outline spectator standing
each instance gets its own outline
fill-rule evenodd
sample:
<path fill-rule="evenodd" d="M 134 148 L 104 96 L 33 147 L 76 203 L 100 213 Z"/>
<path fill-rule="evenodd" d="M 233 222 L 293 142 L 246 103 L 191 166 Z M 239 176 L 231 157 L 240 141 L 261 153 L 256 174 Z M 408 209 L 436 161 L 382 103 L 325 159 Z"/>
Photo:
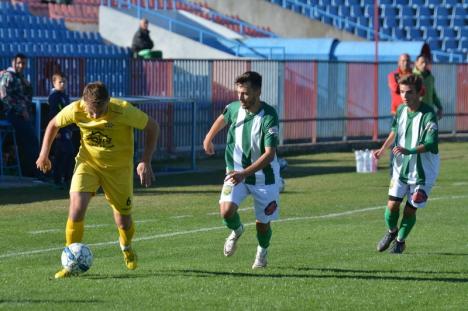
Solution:
<path fill-rule="evenodd" d="M 33 177 L 40 177 L 39 172 L 36 168 L 35 164 L 35 160 L 38 156 L 39 152 L 39 143 L 35 133 L 31 118 L 32 98 L 32 87 L 29 81 L 25 77 L 23 73 L 27 66 L 27 58 L 24 54 L 18 53 L 12 58 L 12 66 L 1 72 L 0 77 L 0 100 L 3 107 L 2 109 L 5 116 L 11 123 L 15 129 L 16 137 L 22 172 L 24 176 Z"/>
<path fill-rule="evenodd" d="M 153 48 L 154 44 L 150 36 L 150 32 L 148 29 L 149 21 L 145 18 L 144 18 L 140 20 L 140 24 L 139 28 L 134 35 L 132 42 L 132 50 L 133 52 L 135 57 L 138 56 L 138 53 L 143 50 L 150 50 Z"/>
<path fill-rule="evenodd" d="M 390 91 L 391 99 L 391 114 L 395 117 L 398 106 L 403 103 L 403 100 L 401 99 L 398 81 L 402 76 L 412 74 L 411 65 L 411 60 L 409 54 L 404 53 L 400 55 L 398 62 L 398 68 L 390 73 L 388 76 L 388 86 Z"/>
<path fill-rule="evenodd" d="M 73 125 L 61 128 L 58 132 L 53 145 L 54 154 L 53 159 L 53 174 L 55 186 L 60 189 L 66 189 L 69 187 L 73 170 L 74 164 L 75 149 L 72 138 L 73 132 Z M 65 93 L 66 79 L 62 74 L 58 73 L 53 75 L 52 80 L 54 86 L 48 98 L 49 108 L 49 120 L 55 117 L 65 106 L 69 105 L 70 101 L 69 96 Z"/>
<path fill-rule="evenodd" d="M 427 57 L 421 54 L 417 57 L 413 71 L 414 75 L 420 76 L 423 82 L 424 89 L 423 90 L 423 95 L 421 99 L 422 102 L 430 106 L 437 112 L 438 119 L 442 119 L 443 109 L 441 103 L 437 95 L 435 88 L 435 79 L 431 72 L 427 67 L 429 62 Z"/>

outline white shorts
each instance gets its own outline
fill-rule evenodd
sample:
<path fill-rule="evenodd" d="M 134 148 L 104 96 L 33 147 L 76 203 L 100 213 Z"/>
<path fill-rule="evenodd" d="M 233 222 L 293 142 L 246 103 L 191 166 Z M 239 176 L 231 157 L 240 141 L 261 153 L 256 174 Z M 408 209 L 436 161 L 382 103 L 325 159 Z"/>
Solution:
<path fill-rule="evenodd" d="M 265 185 L 250 185 L 242 182 L 234 186 L 229 182 L 225 182 L 222 189 L 219 203 L 226 202 L 231 202 L 239 206 L 242 201 L 250 194 L 251 194 L 254 200 L 254 205 L 256 221 L 265 224 L 271 221 L 279 218 L 279 184 Z"/>
<path fill-rule="evenodd" d="M 421 208 L 425 207 L 430 193 L 433 185 L 422 185 L 408 184 L 404 183 L 397 178 L 393 178 L 390 182 L 389 190 L 388 195 L 393 197 L 400 198 L 402 201 L 405 195 L 406 195 L 408 203 L 417 208 Z"/>

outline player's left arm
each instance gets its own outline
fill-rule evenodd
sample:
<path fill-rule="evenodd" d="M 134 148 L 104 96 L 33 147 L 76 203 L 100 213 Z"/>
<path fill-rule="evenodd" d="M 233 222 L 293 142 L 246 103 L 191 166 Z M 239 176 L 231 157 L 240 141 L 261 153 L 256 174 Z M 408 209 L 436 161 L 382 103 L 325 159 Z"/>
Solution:
<path fill-rule="evenodd" d="M 137 174 L 139 175 L 141 184 L 146 187 L 150 186 L 152 181 L 154 180 L 154 175 L 151 164 L 152 157 L 156 147 L 159 136 L 160 129 L 158 124 L 155 120 L 148 116 L 147 124 L 143 130 L 144 134 L 144 147 L 141 160 L 138 164 L 137 169 Z"/>

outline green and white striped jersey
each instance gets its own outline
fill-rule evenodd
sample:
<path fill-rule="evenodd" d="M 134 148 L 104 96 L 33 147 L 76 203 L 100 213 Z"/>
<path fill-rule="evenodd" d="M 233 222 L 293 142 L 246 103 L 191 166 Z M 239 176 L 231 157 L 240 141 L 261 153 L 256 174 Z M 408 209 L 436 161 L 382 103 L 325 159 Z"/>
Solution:
<path fill-rule="evenodd" d="M 408 184 L 433 185 L 439 172 L 438 135 L 438 130 L 437 119 L 433 109 L 426 104 L 422 103 L 419 109 L 413 113 L 409 111 L 407 105 L 401 105 L 398 109 L 392 125 L 392 130 L 396 135 L 395 141 L 396 145 L 407 149 L 411 149 L 421 144 L 424 145 L 427 151 L 423 153 L 406 155 L 395 156 L 393 164 L 393 177 L 398 176 L 401 181 Z"/>
<path fill-rule="evenodd" d="M 252 113 L 241 107 L 240 101 L 235 101 L 226 106 L 223 112 L 224 120 L 229 126 L 228 130 L 226 146 L 225 157 L 227 172 L 235 170 L 241 171 L 256 161 L 265 151 L 265 147 L 277 147 L 278 143 L 278 117 L 275 109 L 271 106 L 261 101 L 261 107 L 257 113 Z M 267 185 L 274 184 L 279 181 L 279 165 L 275 154 L 274 160 L 268 165 L 245 179 L 245 184 L 258 185 Z"/>

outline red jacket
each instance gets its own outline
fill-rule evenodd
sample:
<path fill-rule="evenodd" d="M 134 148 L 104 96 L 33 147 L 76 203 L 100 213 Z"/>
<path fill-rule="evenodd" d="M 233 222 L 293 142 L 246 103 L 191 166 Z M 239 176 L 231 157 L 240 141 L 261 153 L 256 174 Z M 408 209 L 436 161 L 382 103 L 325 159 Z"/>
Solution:
<path fill-rule="evenodd" d="M 391 114 L 394 115 L 396 114 L 396 111 L 399 105 L 403 103 L 403 102 L 400 96 L 398 81 L 401 75 L 405 74 L 399 68 L 391 72 L 388 76 L 388 86 L 390 91 L 391 99 Z M 410 75 L 411 70 L 405 73 Z"/>

